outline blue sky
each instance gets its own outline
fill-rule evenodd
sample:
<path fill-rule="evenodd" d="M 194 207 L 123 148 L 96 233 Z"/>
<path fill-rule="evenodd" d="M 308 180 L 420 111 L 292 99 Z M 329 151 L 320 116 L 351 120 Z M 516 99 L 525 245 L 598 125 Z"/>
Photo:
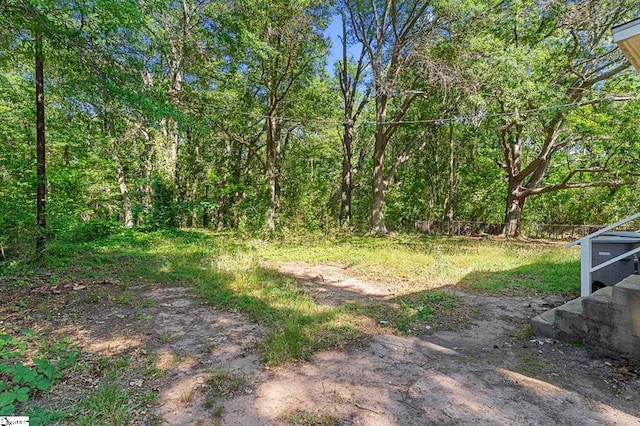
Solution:
<path fill-rule="evenodd" d="M 331 74 L 334 69 L 334 65 L 337 61 L 342 59 L 342 45 L 339 36 L 342 37 L 342 21 L 340 15 L 334 15 L 330 24 L 324 32 L 325 36 L 330 38 L 331 42 L 331 46 L 329 52 L 326 70 Z M 348 51 L 351 56 L 358 56 L 360 53 L 360 44 L 355 45 L 350 47 Z"/>
<path fill-rule="evenodd" d="M 342 32 L 342 24 L 341 19 L 339 15 L 334 15 L 330 24 L 325 31 L 325 35 L 331 39 L 331 47 L 329 52 L 327 68 L 328 71 L 331 72 L 335 63 L 341 58 L 341 43 L 338 37 Z"/>

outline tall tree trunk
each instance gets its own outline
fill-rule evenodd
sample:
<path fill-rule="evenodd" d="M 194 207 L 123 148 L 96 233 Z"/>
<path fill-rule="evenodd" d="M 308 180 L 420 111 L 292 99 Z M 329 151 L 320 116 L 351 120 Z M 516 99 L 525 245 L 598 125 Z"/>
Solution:
<path fill-rule="evenodd" d="M 238 145 L 234 161 L 233 183 L 236 189 L 234 193 L 230 204 L 232 209 L 231 227 L 234 229 L 238 229 L 240 222 L 240 212 L 236 206 L 242 203 L 246 198 L 246 191 L 249 175 L 249 169 L 252 157 L 252 152 L 248 150 L 245 158 L 242 146 Z M 243 163 L 243 158 L 246 161 Z"/>
<path fill-rule="evenodd" d="M 133 219 L 132 206 L 126 181 L 124 171 L 119 158 L 116 153 L 114 157 L 116 162 L 116 166 L 117 178 L 119 186 L 122 199 L 124 222 L 125 228 L 133 228 Z"/>
<path fill-rule="evenodd" d="M 520 186 L 521 182 L 512 180 L 509 183 L 508 195 L 507 195 L 504 225 L 502 234 L 506 237 L 521 237 L 521 220 L 524 207 L 527 200 L 527 196 L 522 194 Z"/>
<path fill-rule="evenodd" d="M 378 121 L 375 138 L 375 144 L 373 156 L 373 172 L 372 191 L 373 189 L 372 204 L 371 231 L 376 234 L 383 234 L 388 231 L 385 224 L 383 211 L 385 195 L 384 166 L 386 144 L 384 128 L 385 113 L 376 120 Z"/>
<path fill-rule="evenodd" d="M 153 201 L 152 187 L 153 169 L 153 154 L 154 150 L 150 135 L 146 129 L 143 129 L 143 133 L 145 140 L 145 157 L 144 180 L 143 191 L 144 195 L 143 200 L 143 209 L 145 215 L 149 213 L 152 207 Z"/>
<path fill-rule="evenodd" d="M 229 184 L 228 182 L 233 152 L 233 144 L 231 140 L 226 139 L 224 161 L 223 167 L 225 171 L 219 184 L 221 192 L 218 198 L 218 206 L 216 224 L 217 231 L 223 230 L 226 224 L 225 217 L 226 219 L 229 205 L 231 201 L 231 196 L 226 189 Z"/>
<path fill-rule="evenodd" d="M 352 184 L 352 177 L 353 173 L 352 166 L 352 157 L 353 141 L 355 134 L 354 121 L 349 117 L 344 124 L 343 147 L 342 177 L 341 184 L 341 198 L 340 221 L 342 223 L 350 223 L 352 216 L 351 202 Z"/>
<path fill-rule="evenodd" d="M 448 221 L 448 235 L 452 237 L 454 229 L 454 194 L 456 182 L 455 175 L 455 163 L 456 158 L 455 153 L 455 141 L 453 137 L 453 122 L 451 122 L 449 132 L 449 184 L 447 217 Z"/>
<path fill-rule="evenodd" d="M 42 256 L 45 250 L 46 238 L 45 234 L 46 230 L 46 216 L 45 212 L 46 202 L 46 161 L 45 138 L 45 119 L 44 96 L 44 61 L 42 35 L 40 30 L 36 30 L 35 39 L 35 78 L 36 100 L 36 117 L 37 173 L 37 188 L 36 219 L 38 230 L 36 241 L 36 252 L 38 257 Z"/>
<path fill-rule="evenodd" d="M 179 131 L 177 122 L 173 117 L 163 119 L 161 122 L 162 132 L 162 142 L 160 143 L 161 165 L 160 172 L 165 180 L 175 186 L 177 183 L 177 166 Z"/>
<path fill-rule="evenodd" d="M 206 206 L 205 208 L 204 206 L 202 219 L 203 227 L 204 229 L 208 229 L 210 225 L 211 216 L 210 215 L 210 207 Z"/>
<path fill-rule="evenodd" d="M 277 118 L 270 115 L 267 119 L 267 132 L 266 155 L 266 164 L 270 201 L 270 206 L 267 214 L 266 225 L 267 230 L 272 234 L 275 230 L 277 225 L 280 208 L 279 156 L 280 146 L 280 130 Z"/>
<path fill-rule="evenodd" d="M 352 220 L 352 182 L 354 171 L 352 162 L 353 146 L 356 135 L 355 123 L 368 101 L 370 88 L 366 88 L 358 103 L 357 101 L 358 91 L 362 75 L 366 67 L 366 50 L 363 44 L 354 72 L 350 73 L 347 24 L 348 19 L 345 11 L 341 11 L 342 25 L 342 58 L 339 68 L 339 79 L 343 98 L 344 110 L 344 131 L 342 143 L 343 149 L 342 175 L 340 192 L 341 198 L 340 214 L 339 218 L 341 223 L 346 224 Z"/>

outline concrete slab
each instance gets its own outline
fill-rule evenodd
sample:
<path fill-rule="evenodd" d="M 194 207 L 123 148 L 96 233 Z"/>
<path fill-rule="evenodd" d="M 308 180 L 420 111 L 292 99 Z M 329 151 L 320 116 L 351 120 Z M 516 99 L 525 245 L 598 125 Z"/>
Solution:
<path fill-rule="evenodd" d="M 613 321 L 612 307 L 613 305 L 612 297 L 613 291 L 613 287 L 608 286 L 598 290 L 582 300 L 583 310 L 583 315 L 586 320 L 588 326 L 590 321 Z"/>

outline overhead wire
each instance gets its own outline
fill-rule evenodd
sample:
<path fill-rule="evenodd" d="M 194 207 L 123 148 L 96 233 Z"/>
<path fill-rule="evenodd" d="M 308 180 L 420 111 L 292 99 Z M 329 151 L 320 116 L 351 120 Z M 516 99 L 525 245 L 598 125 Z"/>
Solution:
<path fill-rule="evenodd" d="M 409 120 L 388 120 L 384 121 L 368 120 L 358 120 L 356 124 L 360 126 L 367 125 L 400 125 L 433 124 L 445 125 L 454 122 L 475 122 L 491 118 L 498 118 L 520 116 L 545 112 L 550 111 L 590 105 L 609 101 L 614 102 L 629 101 L 640 100 L 640 94 L 636 93 L 614 95 L 598 98 L 539 107 L 519 110 L 519 108 L 509 112 L 478 114 L 465 114 L 427 119 Z M 244 111 L 230 110 L 225 112 L 231 115 L 240 115 L 251 117 L 255 120 L 264 120 L 271 118 L 284 122 L 293 123 L 308 123 L 323 126 L 343 126 L 347 122 L 338 120 L 317 119 L 286 116 L 272 116 Z M 196 103 L 200 106 L 204 106 L 211 107 L 211 104 L 197 101 L 193 98 L 186 102 L 181 101 L 181 104 L 192 104 Z"/>

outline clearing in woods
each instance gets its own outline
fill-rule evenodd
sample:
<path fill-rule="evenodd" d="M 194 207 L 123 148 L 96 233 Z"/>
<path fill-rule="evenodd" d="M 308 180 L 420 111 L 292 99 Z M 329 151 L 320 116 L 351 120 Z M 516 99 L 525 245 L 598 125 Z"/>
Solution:
<path fill-rule="evenodd" d="M 492 294 L 461 286 L 446 286 L 438 292 L 456 297 L 443 321 L 436 310 L 427 312 L 426 321 L 413 323 L 408 334 L 394 329 L 393 309 L 385 311 L 381 306 L 398 307 L 407 301 L 398 296 L 396 283 L 369 280 L 341 265 L 320 262 L 288 261 L 277 264 L 270 260 L 271 273 L 288 277 L 295 287 L 318 306 L 337 309 L 347 306 L 376 306 L 376 313 L 361 322 L 367 332 L 353 337 L 347 344 L 318 349 L 289 361 L 269 362 L 264 359 L 274 322 L 260 320 L 240 309 L 207 305 L 192 286 L 163 283 L 80 279 L 52 284 L 48 276 L 32 276 L 30 285 L 3 286 L 2 328 L 6 334 L 28 327 L 51 344 L 66 342 L 82 352 L 79 361 L 51 391 L 34 397 L 27 405 L 67 411 L 60 424 L 137 424 L 316 425 L 351 424 L 374 425 L 472 424 L 640 424 L 640 385 L 635 364 L 589 352 L 584 348 L 533 338 L 528 330 L 529 318 L 564 301 L 558 294 Z M 95 412 L 99 404 L 91 395 L 102 395 L 108 385 L 115 385 L 114 392 L 130 397 L 118 407 Z"/>

